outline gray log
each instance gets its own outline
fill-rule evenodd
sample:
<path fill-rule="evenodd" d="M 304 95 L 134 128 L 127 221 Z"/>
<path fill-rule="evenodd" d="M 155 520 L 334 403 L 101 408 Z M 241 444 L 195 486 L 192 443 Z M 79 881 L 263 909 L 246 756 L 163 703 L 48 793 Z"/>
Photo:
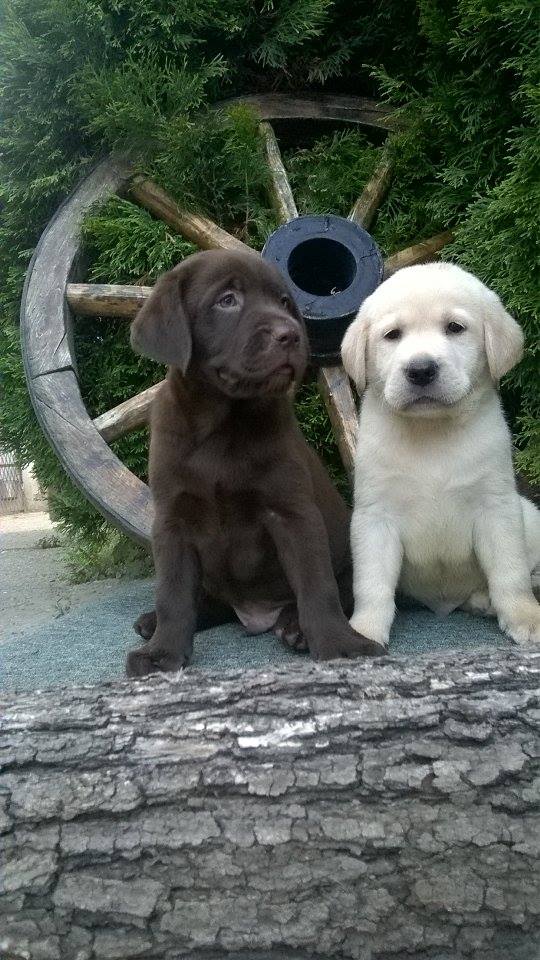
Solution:
<path fill-rule="evenodd" d="M 474 955 L 477 960 L 537 960 L 540 947 L 539 698 L 540 650 L 506 649 L 322 666 L 304 660 L 285 670 L 208 673 L 190 671 L 165 678 L 4 698 L 1 738 L 0 821 L 3 894 L 0 900 L 0 948 L 5 956 L 38 960 L 84 960 L 119 957 L 274 960 L 339 957 L 360 960 L 453 960 Z"/>

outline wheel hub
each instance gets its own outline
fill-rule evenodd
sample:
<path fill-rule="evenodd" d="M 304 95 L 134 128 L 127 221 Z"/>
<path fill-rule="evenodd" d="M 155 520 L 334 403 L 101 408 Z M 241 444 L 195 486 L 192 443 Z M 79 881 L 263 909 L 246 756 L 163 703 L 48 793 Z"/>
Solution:
<path fill-rule="evenodd" d="M 373 292 L 383 279 L 383 261 L 378 247 L 368 232 L 354 222 L 335 215 L 310 215 L 292 219 L 271 234 L 262 251 L 263 258 L 277 267 L 286 279 L 305 320 L 313 357 L 319 364 L 338 357 L 343 335 L 365 298 Z"/>

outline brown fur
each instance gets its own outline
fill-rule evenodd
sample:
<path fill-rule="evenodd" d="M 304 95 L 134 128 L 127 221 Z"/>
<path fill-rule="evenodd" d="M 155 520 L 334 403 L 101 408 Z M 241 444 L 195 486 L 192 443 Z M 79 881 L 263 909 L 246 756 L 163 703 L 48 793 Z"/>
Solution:
<path fill-rule="evenodd" d="M 195 629 L 210 622 L 223 622 L 232 607 L 259 610 L 270 604 L 283 608 L 273 630 L 293 647 L 301 649 L 307 645 L 314 659 L 379 654 L 383 649 L 352 631 L 341 606 L 338 580 L 345 605 L 350 606 L 349 512 L 319 460 L 306 443 L 294 418 L 292 391 L 303 375 L 309 353 L 303 321 L 279 273 L 255 255 L 213 251 L 194 255 L 162 277 L 132 325 L 132 342 L 135 349 L 170 365 L 167 379 L 154 402 L 151 421 L 150 483 L 155 505 L 153 548 L 157 578 L 156 611 L 142 616 L 135 627 L 147 642 L 128 656 L 127 671 L 130 676 L 180 668 L 189 662 Z"/>

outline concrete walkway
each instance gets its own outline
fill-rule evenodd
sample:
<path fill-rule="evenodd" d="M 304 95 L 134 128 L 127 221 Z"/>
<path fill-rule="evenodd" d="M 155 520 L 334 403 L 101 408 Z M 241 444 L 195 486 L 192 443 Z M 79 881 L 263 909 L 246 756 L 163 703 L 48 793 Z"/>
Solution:
<path fill-rule="evenodd" d="M 47 513 L 21 513 L 10 516 L 0 516 L 0 640 L 14 638 L 24 629 L 58 618 L 92 598 L 108 596 L 114 587 L 118 588 L 118 581 L 113 579 L 103 580 L 80 584 L 69 584 L 63 545 L 45 548 L 38 543 L 43 539 L 57 539 L 58 535 Z"/>

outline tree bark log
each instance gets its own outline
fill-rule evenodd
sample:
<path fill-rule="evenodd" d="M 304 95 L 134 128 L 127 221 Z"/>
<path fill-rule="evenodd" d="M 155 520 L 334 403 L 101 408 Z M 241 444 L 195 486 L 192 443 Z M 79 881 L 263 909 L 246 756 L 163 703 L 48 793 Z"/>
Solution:
<path fill-rule="evenodd" d="M 3 894 L 0 900 L 0 948 L 1 956 L 44 960 L 128 957 L 267 960 L 316 957 L 364 960 L 452 960 L 473 955 L 480 960 L 536 960 L 540 944 L 539 703 L 540 650 L 513 649 L 324 665 L 307 662 L 276 670 L 217 673 L 190 671 L 160 679 L 4 697 L 1 741 L 0 820 Z"/>

